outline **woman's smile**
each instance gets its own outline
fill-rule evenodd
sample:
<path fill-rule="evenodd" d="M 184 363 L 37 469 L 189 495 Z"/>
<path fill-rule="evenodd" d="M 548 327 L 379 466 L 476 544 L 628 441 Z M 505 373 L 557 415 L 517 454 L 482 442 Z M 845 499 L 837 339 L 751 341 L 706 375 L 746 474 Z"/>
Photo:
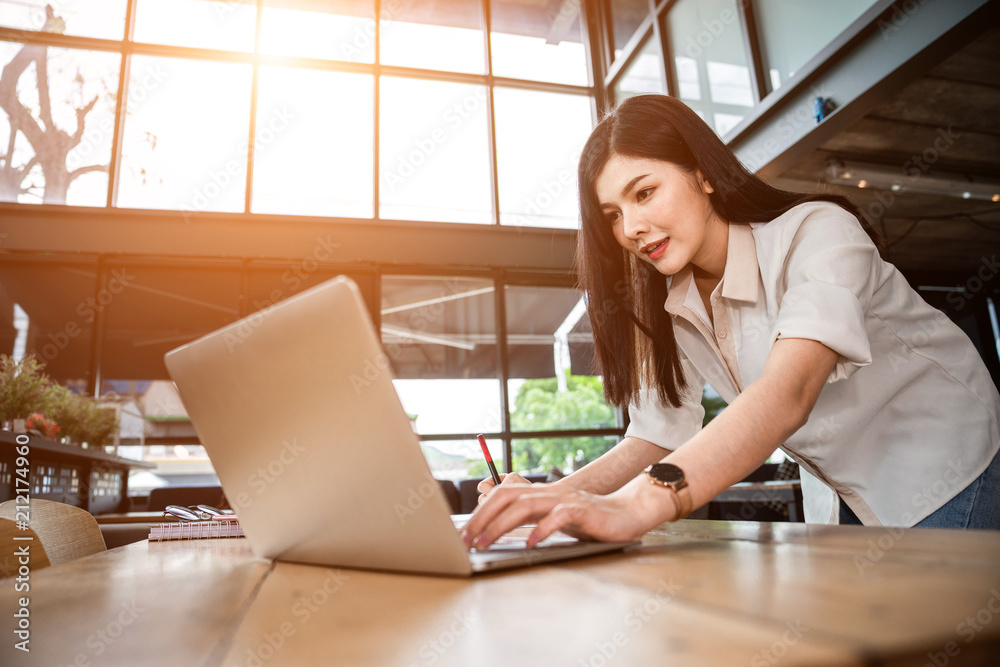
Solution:
<path fill-rule="evenodd" d="M 648 244 L 640 250 L 647 255 L 650 259 L 655 260 L 663 256 L 669 243 L 669 238 L 668 238 L 661 241 Z"/>
<path fill-rule="evenodd" d="M 666 161 L 613 155 L 607 162 L 595 181 L 595 190 L 603 214 L 619 245 L 642 261 L 650 263 L 663 275 L 673 275 L 691 263 L 714 276 L 721 277 L 725 264 L 727 225 L 714 211 L 709 196 L 714 190 L 700 172 L 690 172 Z"/>

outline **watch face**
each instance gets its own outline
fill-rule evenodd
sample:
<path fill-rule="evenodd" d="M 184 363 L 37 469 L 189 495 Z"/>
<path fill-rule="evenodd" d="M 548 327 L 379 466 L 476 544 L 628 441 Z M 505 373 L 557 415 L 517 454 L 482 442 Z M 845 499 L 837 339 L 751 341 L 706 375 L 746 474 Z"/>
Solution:
<path fill-rule="evenodd" d="M 680 482 L 684 480 L 684 473 L 678 466 L 667 463 L 658 463 L 651 466 L 649 474 L 652 478 L 662 483 L 671 484 Z"/>

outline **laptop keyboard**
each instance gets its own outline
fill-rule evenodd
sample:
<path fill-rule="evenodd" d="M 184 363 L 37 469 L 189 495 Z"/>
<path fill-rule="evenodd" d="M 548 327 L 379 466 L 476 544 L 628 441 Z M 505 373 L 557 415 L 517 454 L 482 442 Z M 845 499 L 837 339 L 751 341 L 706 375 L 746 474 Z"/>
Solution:
<path fill-rule="evenodd" d="M 492 551 L 523 550 L 527 549 L 527 536 L 511 535 L 510 534 L 501 537 L 490 546 L 482 551 Z M 580 543 L 577 539 L 561 533 L 556 533 L 538 543 L 534 548 L 545 548 L 574 545 Z"/>
<path fill-rule="evenodd" d="M 527 538 L 534 525 L 527 525 L 516 528 L 508 534 L 503 536 L 486 549 L 473 551 L 514 551 L 527 549 Z M 579 543 L 578 539 L 557 531 L 556 533 L 538 543 L 535 548 L 544 548 L 574 545 Z M 460 530 L 470 518 L 470 514 L 452 515 L 452 520 L 456 529 Z"/>

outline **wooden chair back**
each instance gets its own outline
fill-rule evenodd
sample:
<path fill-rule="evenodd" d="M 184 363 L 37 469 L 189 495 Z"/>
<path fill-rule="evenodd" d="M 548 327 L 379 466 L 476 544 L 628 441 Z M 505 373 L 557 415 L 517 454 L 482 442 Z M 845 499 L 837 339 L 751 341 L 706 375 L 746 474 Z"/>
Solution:
<path fill-rule="evenodd" d="M 25 565 L 32 571 L 51 565 L 40 540 L 35 532 L 29 528 L 23 530 L 18 528 L 15 519 L 0 518 L 0 578 L 17 576 L 21 565 Z M 27 554 L 22 550 L 27 545 Z"/>
<path fill-rule="evenodd" d="M 28 526 L 38 537 L 46 555 L 48 563 L 54 565 L 106 550 L 106 546 L 99 526 L 93 516 L 83 509 L 63 503 L 31 498 L 28 507 Z M 15 505 L 15 499 L 0 503 L 0 518 L 10 519 L 15 522 L 14 533 L 23 532 L 16 528 L 16 522 L 23 516 L 17 516 L 18 510 L 23 511 L 24 505 Z M 32 570 L 39 566 L 32 562 Z"/>

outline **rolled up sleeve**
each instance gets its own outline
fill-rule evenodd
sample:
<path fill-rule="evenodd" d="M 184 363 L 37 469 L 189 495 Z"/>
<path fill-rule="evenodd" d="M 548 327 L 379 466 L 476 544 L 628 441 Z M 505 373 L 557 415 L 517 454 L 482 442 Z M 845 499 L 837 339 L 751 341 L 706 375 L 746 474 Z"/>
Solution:
<path fill-rule="evenodd" d="M 807 217 L 797 229 L 785 263 L 786 289 L 782 297 L 772 332 L 771 343 L 778 339 L 799 338 L 818 341 L 839 354 L 839 359 L 827 382 L 833 382 L 847 378 L 860 368 L 872 362 L 871 348 L 866 328 L 866 315 L 875 287 L 874 282 L 879 258 L 877 249 L 853 216 L 839 208 L 831 212 L 830 207 Z"/>
<path fill-rule="evenodd" d="M 704 380 L 690 361 L 684 358 L 682 364 L 687 385 L 682 394 L 682 404 L 677 408 L 661 402 L 656 391 L 644 387 L 638 401 L 630 404 L 628 408 L 630 423 L 624 435 L 642 439 L 668 450 L 676 450 L 697 433 L 701 429 L 705 413 L 701 400 L 703 394 Z"/>

